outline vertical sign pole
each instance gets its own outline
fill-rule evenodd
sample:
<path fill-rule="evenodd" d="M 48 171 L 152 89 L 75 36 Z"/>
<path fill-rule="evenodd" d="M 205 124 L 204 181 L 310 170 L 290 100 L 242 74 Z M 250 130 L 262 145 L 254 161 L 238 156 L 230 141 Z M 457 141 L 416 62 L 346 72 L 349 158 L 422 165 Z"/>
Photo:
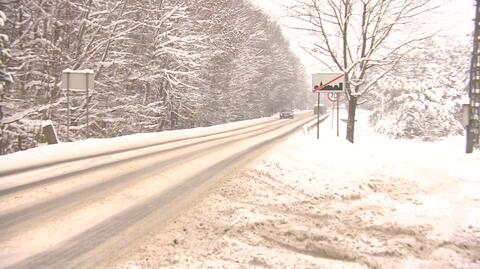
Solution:
<path fill-rule="evenodd" d="M 67 106 L 67 141 L 69 141 L 69 136 L 70 118 L 70 105 L 69 107 L 70 99 L 69 93 L 70 91 L 70 74 L 71 73 L 67 72 Z"/>
<path fill-rule="evenodd" d="M 86 73 L 86 138 L 89 138 L 89 73 Z"/>
<path fill-rule="evenodd" d="M 340 96 L 337 94 L 336 102 L 337 108 L 337 116 L 336 114 L 337 118 L 337 137 L 339 137 L 339 100 Z"/>
<path fill-rule="evenodd" d="M 332 131 L 334 127 L 335 111 L 335 102 L 332 101 L 331 104 L 332 104 L 332 108 L 331 117 L 332 117 L 331 124 L 331 129 Z"/>
<path fill-rule="evenodd" d="M 320 92 L 318 92 L 317 95 L 317 141 L 319 138 L 319 130 L 320 114 Z"/>

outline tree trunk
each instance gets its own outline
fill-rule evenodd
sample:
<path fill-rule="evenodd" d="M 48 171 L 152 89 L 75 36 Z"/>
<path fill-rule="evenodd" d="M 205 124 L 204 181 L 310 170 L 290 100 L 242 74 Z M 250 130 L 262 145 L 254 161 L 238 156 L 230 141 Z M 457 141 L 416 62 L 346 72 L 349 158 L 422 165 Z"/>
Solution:
<path fill-rule="evenodd" d="M 348 114 L 347 127 L 347 131 L 346 138 L 349 142 L 354 143 L 354 138 L 355 120 L 355 116 L 357 104 L 357 97 L 355 97 L 351 96 L 349 101 L 348 102 Z"/>

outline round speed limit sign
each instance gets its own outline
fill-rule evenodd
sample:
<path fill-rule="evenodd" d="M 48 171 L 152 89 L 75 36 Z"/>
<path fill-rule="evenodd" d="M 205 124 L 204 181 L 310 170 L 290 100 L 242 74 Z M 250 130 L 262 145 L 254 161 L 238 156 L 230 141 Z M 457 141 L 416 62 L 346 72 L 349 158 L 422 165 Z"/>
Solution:
<path fill-rule="evenodd" d="M 333 102 L 338 100 L 338 95 L 337 93 L 329 92 L 328 95 L 328 99 Z"/>

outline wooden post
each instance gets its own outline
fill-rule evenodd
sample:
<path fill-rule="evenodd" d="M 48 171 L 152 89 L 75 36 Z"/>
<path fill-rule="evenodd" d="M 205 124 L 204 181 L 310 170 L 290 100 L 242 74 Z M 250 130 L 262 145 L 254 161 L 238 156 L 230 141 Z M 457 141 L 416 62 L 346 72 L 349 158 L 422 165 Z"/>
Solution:
<path fill-rule="evenodd" d="M 48 121 L 47 123 L 43 125 L 42 129 L 47 143 L 50 144 L 57 144 L 58 142 L 58 138 L 54 127 L 52 123 Z"/>
<path fill-rule="evenodd" d="M 22 145 L 22 138 L 19 134 L 17 137 L 18 141 L 18 148 L 19 150 L 23 150 Z"/>

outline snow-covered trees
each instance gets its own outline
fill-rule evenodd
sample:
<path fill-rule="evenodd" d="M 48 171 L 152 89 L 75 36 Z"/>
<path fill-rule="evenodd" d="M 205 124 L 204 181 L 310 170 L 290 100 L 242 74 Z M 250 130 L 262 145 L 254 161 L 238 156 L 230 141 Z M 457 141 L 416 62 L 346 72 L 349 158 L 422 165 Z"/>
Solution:
<path fill-rule="evenodd" d="M 0 32 L 0 80 L 1 82 L 12 83 L 13 81 L 12 77 L 11 76 L 8 72 L 7 70 L 7 66 L 5 62 L 9 57 L 10 59 L 10 54 L 8 48 L 9 39 L 8 35 L 4 34 L 2 30 Z M 3 29 L 5 26 L 7 19 L 3 11 L 1 9 L 0 12 L 0 29 Z"/>
<path fill-rule="evenodd" d="M 1 8 L 0 11 L 0 154 L 4 154 L 3 145 L 7 143 L 4 137 L 4 127 L 5 123 L 4 119 L 4 115 L 7 110 L 5 97 L 9 88 L 10 88 L 13 81 L 11 74 L 8 71 L 7 61 L 10 60 L 11 56 L 8 47 L 9 41 L 9 37 L 4 32 L 4 28 L 7 21 L 5 14 Z"/>
<path fill-rule="evenodd" d="M 441 37 L 425 41 L 422 48 L 417 49 L 405 56 L 405 60 L 398 64 L 391 73 L 378 82 L 375 86 L 382 89 L 376 96 L 376 100 L 370 120 L 376 130 L 394 137 L 414 138 L 425 140 L 432 140 L 449 135 L 462 133 L 463 129 L 460 123 L 461 113 L 461 99 L 465 94 L 468 81 L 469 53 L 469 47 L 451 41 L 447 45 Z"/>
<path fill-rule="evenodd" d="M 113 136 L 142 131 L 159 131 L 167 129 L 190 126 L 193 112 L 198 81 L 199 69 L 204 58 L 202 54 L 204 36 L 188 15 L 188 8 L 185 3 L 173 3 L 173 1 L 147 1 L 127 4 L 118 15 L 118 19 L 122 18 L 115 26 L 110 35 L 109 48 L 99 61 L 96 69 L 101 71 L 97 77 L 97 81 L 105 82 L 99 86 L 97 95 L 94 99 L 96 105 L 97 119 L 97 136 Z M 179 119 L 185 120 L 179 123 Z"/>
<path fill-rule="evenodd" d="M 213 37 L 210 44 L 215 49 L 210 55 L 207 72 L 204 74 L 206 85 L 202 92 L 202 103 L 204 114 L 198 116 L 199 121 L 205 125 L 217 124 L 226 121 L 239 120 L 268 115 L 285 108 L 298 107 L 304 105 L 307 99 L 307 85 L 304 78 L 304 71 L 299 61 L 290 53 L 289 44 L 282 36 L 280 27 L 274 23 L 265 15 L 251 6 L 239 1 L 200 0 L 196 2 L 203 7 L 201 20 L 210 20 L 209 36 Z M 218 12 L 218 10 L 228 10 L 228 12 Z M 219 111 L 223 111 L 220 115 Z"/>
<path fill-rule="evenodd" d="M 70 124 L 70 139 L 80 139 L 86 137 L 109 137 L 133 133 L 201 126 L 268 115 L 287 106 L 303 106 L 307 99 L 305 76 L 300 63 L 290 51 L 288 42 L 284 38 L 279 27 L 247 1 L 227 0 L 154 0 L 138 1 L 116 0 L 72 0 L 52 1 L 19 0 L 6 2 L 0 5 L 11 22 L 5 28 L 11 39 L 11 52 L 14 65 L 15 89 L 3 106 L 12 108 L 4 112 L 11 121 L 2 126 L 10 133 L 3 148 L 9 152 L 35 145 L 41 137 L 40 128 L 42 120 L 53 120 L 61 140 L 66 140 L 67 124 Z M 95 90 L 88 95 L 90 118 L 89 126 L 85 125 L 86 102 L 85 92 L 70 92 L 70 120 L 66 116 L 67 104 L 66 91 L 60 88 L 61 71 L 67 68 L 78 69 L 88 68 L 95 71 Z"/>
<path fill-rule="evenodd" d="M 430 36 L 419 30 L 418 23 L 425 13 L 436 7 L 438 1 L 430 0 L 344 0 L 340 1 L 328 0 L 293 0 L 290 6 L 291 15 L 301 22 L 296 28 L 306 31 L 316 40 L 310 46 L 306 44 L 307 51 L 328 67 L 344 73 L 346 94 L 348 101 L 348 114 L 346 138 L 350 142 L 354 143 L 355 112 L 358 104 L 367 93 L 375 89 L 373 86 L 377 80 L 384 76 L 408 49 L 410 44 Z M 368 71 L 377 66 L 382 66 L 382 72 L 373 73 Z"/>
<path fill-rule="evenodd" d="M 8 36 L 4 34 L 2 29 L 0 33 L 0 99 L 0 123 L 3 117 L 2 108 L 5 88 L 7 83 L 13 82 L 11 76 L 7 71 L 7 68 L 5 62 L 5 58 L 9 56 L 6 45 L 9 41 Z M 0 9 L 0 30 L 4 27 L 7 19 L 3 11 Z"/>

